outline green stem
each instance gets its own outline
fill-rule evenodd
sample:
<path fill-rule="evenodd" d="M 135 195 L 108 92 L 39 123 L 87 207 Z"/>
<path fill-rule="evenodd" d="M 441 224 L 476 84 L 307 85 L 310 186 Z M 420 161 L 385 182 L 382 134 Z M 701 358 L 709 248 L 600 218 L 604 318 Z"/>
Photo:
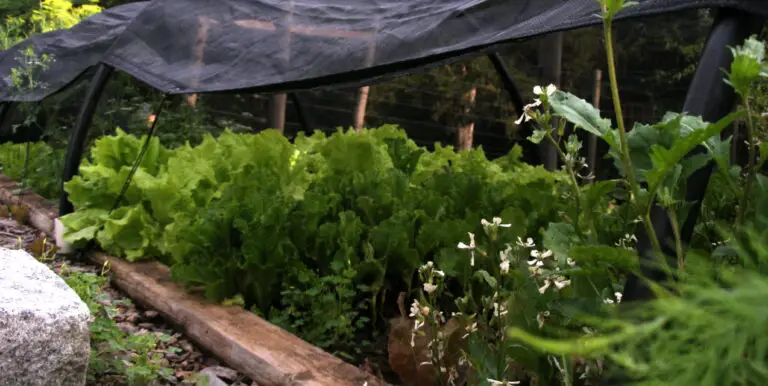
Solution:
<path fill-rule="evenodd" d="M 651 220 L 650 211 L 647 211 L 643 216 L 642 221 L 647 234 L 652 244 L 656 257 L 662 259 L 663 263 L 667 261 L 663 259 L 663 254 L 661 246 Z"/>
<path fill-rule="evenodd" d="M 635 177 L 630 155 L 626 131 L 619 94 L 618 83 L 614 58 L 613 38 L 612 27 L 612 19 L 608 18 L 604 18 L 604 36 L 612 98 L 617 122 L 620 140 L 620 152 L 625 174 L 630 185 L 630 202 L 635 204 L 640 192 L 640 187 Z M 643 219 L 644 226 L 656 253 L 659 257 L 663 256 L 659 241 L 651 223 L 649 211 L 645 211 Z M 602 5 L 603 14 L 607 13 L 604 5 Z"/>
<path fill-rule="evenodd" d="M 678 269 L 683 271 L 684 265 L 685 257 L 680 234 L 679 221 L 678 223 L 677 217 L 671 209 L 667 211 L 670 222 L 672 224 L 672 228 L 675 240 L 677 258 L 678 262 Z"/>
<path fill-rule="evenodd" d="M 564 377 L 563 382 L 565 386 L 571 386 L 573 385 L 573 381 L 571 378 L 571 365 L 570 361 L 565 355 L 561 355 Z"/>
<path fill-rule="evenodd" d="M 620 152 L 626 175 L 631 187 L 631 201 L 634 202 L 639 192 L 639 186 L 635 177 L 629 153 L 629 149 L 626 131 L 620 99 L 619 95 L 618 84 L 614 59 L 614 53 L 612 31 L 612 21 L 608 19 L 604 19 L 604 32 L 605 44 L 608 66 L 611 91 L 615 113 L 619 131 L 620 143 L 621 148 Z"/>
<path fill-rule="evenodd" d="M 566 167 L 567 173 L 575 193 L 575 198 L 576 212 L 574 218 L 574 228 L 581 237 L 582 233 L 579 224 L 579 218 L 581 211 L 581 193 L 575 173 L 570 165 L 566 161 L 566 155 L 560 147 L 558 142 L 552 137 L 551 133 L 548 129 L 546 136 L 547 140 L 550 141 L 553 146 L 556 150 L 561 160 Z"/>
<path fill-rule="evenodd" d="M 742 197 L 740 201 L 737 222 L 737 229 L 740 229 L 744 225 L 747 208 L 752 185 L 756 177 L 755 156 L 754 130 L 751 105 L 749 99 L 749 95 L 744 95 L 745 107 L 747 111 L 747 123 L 748 149 L 748 173 Z"/>

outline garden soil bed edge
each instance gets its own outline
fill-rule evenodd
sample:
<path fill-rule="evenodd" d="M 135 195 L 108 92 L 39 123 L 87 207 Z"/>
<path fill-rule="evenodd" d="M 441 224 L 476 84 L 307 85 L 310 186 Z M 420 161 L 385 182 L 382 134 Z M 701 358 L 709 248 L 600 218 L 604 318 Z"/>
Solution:
<path fill-rule="evenodd" d="M 98 252 L 88 253 L 89 260 L 98 265 L 109 263 L 115 286 L 137 302 L 160 313 L 174 324 L 178 325 L 188 337 L 224 361 L 235 369 L 245 374 L 262 386 L 364 386 L 387 385 L 383 381 L 306 342 L 292 334 L 237 306 L 225 306 L 209 303 L 187 292 L 179 285 L 170 280 L 170 269 L 162 263 L 155 261 L 133 263 Z M 29 207 L 29 224 L 50 236 L 53 236 L 53 224 L 58 212 L 49 201 L 33 193 L 25 193 L 20 200 Z M 12 193 L 18 188 L 17 183 L 0 173 L 0 200 L 16 203 L 20 198 Z"/>

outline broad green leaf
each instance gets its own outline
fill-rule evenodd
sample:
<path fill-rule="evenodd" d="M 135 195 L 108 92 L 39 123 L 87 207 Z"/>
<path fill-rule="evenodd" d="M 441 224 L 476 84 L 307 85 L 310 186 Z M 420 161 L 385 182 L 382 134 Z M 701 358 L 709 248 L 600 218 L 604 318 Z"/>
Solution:
<path fill-rule="evenodd" d="M 650 156 L 653 167 L 646 175 L 649 186 L 648 190 L 653 193 L 658 188 L 670 171 L 689 153 L 695 148 L 713 136 L 718 135 L 738 117 L 741 113 L 732 113 L 715 123 L 707 126 L 706 128 L 693 131 L 684 136 L 676 140 L 671 148 L 667 149 L 657 145 L 652 147 Z"/>
<path fill-rule="evenodd" d="M 534 129 L 532 135 L 527 138 L 531 143 L 537 144 L 541 143 L 544 139 L 546 137 L 547 131 L 542 129 Z"/>
<path fill-rule="evenodd" d="M 578 128 L 581 128 L 599 137 L 602 137 L 611 130 L 611 122 L 609 119 L 601 118 L 598 110 L 592 105 L 586 101 L 572 94 L 558 90 L 554 94 L 549 97 L 549 101 L 556 115 L 564 118 L 573 124 Z"/>
<path fill-rule="evenodd" d="M 597 210 L 596 205 L 603 201 L 613 193 L 617 186 L 619 181 L 617 180 L 606 180 L 604 181 L 598 181 L 593 184 L 586 185 L 581 188 L 585 198 L 583 211 L 590 214 Z"/>
<path fill-rule="evenodd" d="M 543 236 L 543 244 L 545 248 L 551 250 L 559 264 L 562 266 L 566 263 L 572 246 L 580 241 L 572 224 L 560 222 L 558 223 L 550 223 Z"/>
<path fill-rule="evenodd" d="M 498 284 L 496 279 L 487 272 L 488 271 L 483 270 L 479 270 L 475 272 L 474 277 L 483 280 L 489 285 L 491 289 L 496 289 Z"/>

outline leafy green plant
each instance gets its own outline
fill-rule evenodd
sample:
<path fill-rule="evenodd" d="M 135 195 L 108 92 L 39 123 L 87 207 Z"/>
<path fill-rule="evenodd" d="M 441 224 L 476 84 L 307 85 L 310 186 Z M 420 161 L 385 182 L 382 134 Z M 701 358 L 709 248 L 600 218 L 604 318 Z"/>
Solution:
<path fill-rule="evenodd" d="M 172 277 L 190 286 L 202 286 L 207 296 L 219 302 L 239 297 L 243 306 L 291 329 L 316 344 L 342 352 L 370 319 L 375 325 L 383 325 L 387 293 L 411 290 L 415 273 L 426 258 L 436 260 L 460 280 L 464 280 L 463 258 L 452 244 L 468 228 L 479 222 L 480 214 L 493 210 L 515 220 L 518 234 L 535 233 L 560 215 L 562 175 L 519 163 L 519 149 L 503 165 L 490 162 L 480 150 L 461 152 L 439 146 L 433 153 L 415 145 L 399 127 L 387 126 L 372 130 L 300 136 L 291 143 L 275 130 L 252 135 L 227 132 L 217 137 L 207 136 L 197 146 L 187 145 L 169 151 L 154 141 L 123 201 L 113 213 L 108 213 L 142 141 L 122 132 L 95 143 L 92 160 L 81 167 L 81 175 L 64 186 L 78 211 L 62 218 L 69 232 L 64 236 L 77 246 L 94 239 L 106 250 L 132 260 L 157 255 L 172 266 Z M 333 322 L 318 315 L 338 315 Z"/>
<path fill-rule="evenodd" d="M 105 290 L 108 286 L 108 280 L 106 276 L 86 272 L 72 271 L 64 267 L 60 273 L 68 284 L 88 306 L 93 317 L 90 327 L 91 333 L 91 353 L 88 376 L 89 380 L 96 380 L 105 375 L 120 375 L 125 384 L 139 386 L 148 385 L 170 374 L 171 369 L 164 367 L 159 361 L 163 356 L 153 352 L 158 339 L 152 334 L 131 334 L 124 332 L 119 328 L 114 320 L 116 313 L 115 302 L 109 302 Z"/>
<path fill-rule="evenodd" d="M 538 242 L 535 238 L 514 236 L 513 225 L 496 216 L 492 221 L 481 220 L 482 234 L 469 233 L 469 242 L 460 242 L 457 247 L 466 252 L 463 264 L 466 275 L 460 290 L 445 285 L 456 279 L 451 274 L 437 269 L 438 265 L 430 262 L 421 268 L 422 288 L 411 306 L 414 336 L 427 336 L 430 342 L 430 360 L 437 379 L 448 385 L 461 384 L 458 374 L 465 374 L 470 385 L 511 384 L 524 380 L 540 383 L 559 379 L 565 384 L 574 384 L 577 375 L 596 376 L 597 365 L 595 361 L 581 361 L 577 367 L 574 357 L 562 355 L 549 355 L 524 348 L 507 337 L 506 330 L 511 326 L 527 332 L 557 337 L 579 332 L 585 324 L 574 317 L 579 313 L 599 314 L 621 294 L 617 292 L 621 271 L 633 270 L 634 260 L 631 251 L 624 247 L 593 246 L 570 249 L 573 258 L 559 254 L 561 245 L 546 232 Z M 459 338 L 431 333 L 444 329 L 453 322 L 460 324 Z M 542 243 L 553 245 L 554 250 L 536 247 Z M 446 300 L 455 299 L 452 307 Z"/>
<path fill-rule="evenodd" d="M 61 191 L 60 177 L 64 153 L 60 150 L 56 150 L 41 142 L 22 144 L 14 144 L 10 143 L 0 144 L 0 172 L 16 181 L 20 181 L 23 186 L 46 198 L 53 200 L 59 198 Z"/>
<path fill-rule="evenodd" d="M 762 187 L 767 179 L 759 173 L 765 153 L 749 100 L 764 69 L 764 44 L 751 38 L 734 50 L 734 62 L 726 77 L 741 96 L 746 108 L 714 123 L 704 122 L 701 118 L 669 113 L 656 125 L 636 124 L 630 132 L 624 126 L 613 57 L 612 22 L 617 13 L 632 3 L 621 0 L 601 0 L 605 39 L 617 128 L 586 101 L 552 86 L 533 88 L 537 99 L 526 107 L 518 122 L 533 121 L 537 127 L 530 139 L 536 143 L 547 140 L 558 150 L 569 189 L 563 193 L 573 203 L 561 221 L 549 223 L 540 240 L 504 240 L 504 215 L 484 224 L 485 234 L 470 233 L 470 243 L 462 242 L 458 247 L 470 251 L 470 268 L 477 281 L 465 281 L 456 305 L 463 315 L 469 344 L 462 354 L 469 365 L 470 384 L 510 384 L 529 377 L 537 384 L 551 382 L 570 385 L 599 380 L 605 360 L 625 368 L 637 384 L 760 384 L 765 377 L 762 329 L 764 315 L 756 311 L 746 318 L 739 316 L 757 306 L 735 283 L 739 277 L 757 288 L 755 273 L 762 272 L 762 260 L 755 258 L 756 250 L 764 251 L 764 244 L 750 244 L 748 269 L 725 267 L 722 262 L 735 261 L 733 251 L 744 242 L 744 228 L 768 218 Z M 726 228 L 733 234 L 724 238 L 722 233 L 707 231 L 715 263 L 703 262 L 696 250 L 686 250 L 679 234 L 691 205 L 684 200 L 687 177 L 712 160 L 721 167 L 709 197 L 722 197 L 721 208 L 738 208 L 737 213 L 714 213 L 715 225 L 731 217 L 736 223 Z M 658 264 L 676 279 L 668 290 L 656 285 L 660 298 L 621 315 L 613 305 L 620 301 L 624 272 L 638 272 L 631 245 L 636 240 L 630 228 L 638 222 L 649 236 Z M 564 137 L 566 122 L 606 141 L 622 179 L 583 184 L 584 159 L 579 156 L 581 144 L 575 135 Z M 423 327 L 433 330 L 441 327 L 444 303 L 440 302 L 449 272 L 423 277 L 424 288 L 413 304 L 414 335 Z M 749 159 L 744 171 L 728 164 L 729 141 L 720 140 L 720 133 L 737 118 L 747 115 Z M 658 240 L 650 216 L 653 203 L 663 207 L 673 228 L 674 240 Z M 437 374 L 452 373 L 440 360 L 448 353 L 438 352 L 429 357 Z M 661 247 L 674 249 L 679 270 L 668 266 Z M 444 337 L 428 334 L 431 347 L 445 347 Z M 701 144 L 709 151 L 691 158 L 686 155 Z M 529 258 L 519 250 L 543 244 L 544 250 L 533 250 Z M 606 201 L 606 197 L 627 198 L 621 207 Z M 554 288 L 557 297 L 537 296 L 536 287 L 542 296 Z M 515 277 L 513 267 L 521 267 L 525 275 Z M 696 356 L 697 347 L 707 347 L 706 354 Z M 752 327 L 729 322 L 739 318 Z M 484 258 L 497 266 L 482 266 Z M 452 384 L 450 375 L 442 382 Z M 435 270 L 431 263 L 426 272 Z"/>
<path fill-rule="evenodd" d="M 747 240 L 735 249 L 735 260 L 728 262 L 714 260 L 708 255 L 691 254 L 688 271 L 680 275 L 673 288 L 675 295 L 657 287 L 659 298 L 620 313 L 613 313 L 611 317 L 589 320 L 592 330 L 602 332 L 598 334 L 551 341 L 515 328 L 509 331 L 511 337 L 544 352 L 563 355 L 580 355 L 601 360 L 609 360 L 628 372 L 624 384 L 639 385 L 720 385 L 724 384 L 759 385 L 767 381 L 765 324 L 767 316 L 761 302 L 768 288 L 765 266 L 768 258 L 768 246 L 765 232 L 749 229 Z"/>

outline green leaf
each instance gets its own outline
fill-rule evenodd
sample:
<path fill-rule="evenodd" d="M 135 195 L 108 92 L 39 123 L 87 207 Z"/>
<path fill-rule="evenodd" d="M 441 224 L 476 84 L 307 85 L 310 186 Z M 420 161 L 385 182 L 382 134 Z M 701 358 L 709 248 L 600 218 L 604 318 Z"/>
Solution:
<path fill-rule="evenodd" d="M 581 269 L 588 273 L 603 272 L 606 270 L 613 269 L 623 271 L 633 271 L 638 268 L 638 260 L 636 252 L 624 248 L 604 245 L 580 245 L 571 248 L 570 253 L 571 257 Z"/>
<path fill-rule="evenodd" d="M 541 143 L 544 139 L 546 137 L 547 131 L 542 129 L 534 129 L 532 135 L 527 138 L 531 143 L 537 144 Z"/>
<path fill-rule="evenodd" d="M 548 98 L 556 115 L 564 118 L 573 124 L 578 128 L 581 128 L 601 138 L 611 130 L 611 121 L 600 117 L 599 111 L 592 105 L 586 101 L 572 94 L 558 90 Z"/>
<path fill-rule="evenodd" d="M 543 244 L 545 248 L 551 250 L 560 265 L 565 265 L 569 256 L 571 247 L 580 241 L 572 224 L 561 222 L 558 223 L 550 223 L 543 236 Z"/>
<path fill-rule="evenodd" d="M 614 19 L 616 14 L 625 8 L 639 4 L 635 1 L 623 0 L 598 0 L 599 3 L 605 7 L 602 16 L 605 19 L 610 21 Z"/>
<path fill-rule="evenodd" d="M 675 141 L 672 147 L 668 149 L 658 145 L 652 146 L 650 156 L 653 168 L 645 174 L 649 185 L 648 192 L 655 192 L 661 184 L 663 180 L 681 161 L 687 154 L 713 136 L 718 135 L 738 117 L 741 116 L 741 113 L 732 113 L 715 123 L 707 126 L 706 128 L 693 131 Z"/>
<path fill-rule="evenodd" d="M 606 180 L 604 181 L 600 181 L 584 186 L 581 188 L 585 198 L 584 206 L 583 210 L 590 214 L 594 212 L 598 204 L 606 200 L 617 187 L 619 180 Z"/>
<path fill-rule="evenodd" d="M 487 272 L 488 271 L 483 270 L 479 270 L 475 272 L 473 276 L 478 279 L 484 280 L 490 287 L 491 288 L 495 290 L 496 289 L 498 284 L 496 279 Z"/>

